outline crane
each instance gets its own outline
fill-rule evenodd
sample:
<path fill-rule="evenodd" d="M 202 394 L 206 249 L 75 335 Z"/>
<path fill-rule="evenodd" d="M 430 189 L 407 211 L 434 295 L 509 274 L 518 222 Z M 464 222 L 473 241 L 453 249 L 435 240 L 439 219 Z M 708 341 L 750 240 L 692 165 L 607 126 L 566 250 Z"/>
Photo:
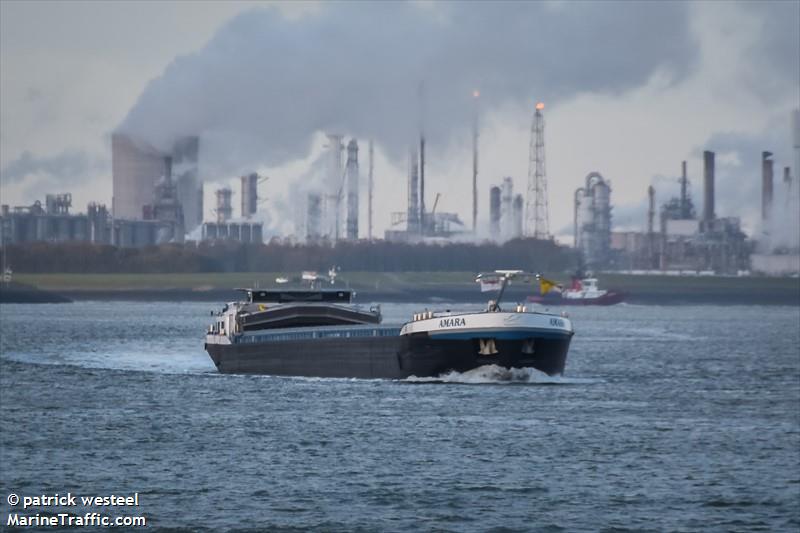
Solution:
<path fill-rule="evenodd" d="M 436 208 L 441 195 L 441 193 L 436 193 L 436 194 L 433 206 L 431 211 L 430 214 L 432 216 L 435 214 Z"/>

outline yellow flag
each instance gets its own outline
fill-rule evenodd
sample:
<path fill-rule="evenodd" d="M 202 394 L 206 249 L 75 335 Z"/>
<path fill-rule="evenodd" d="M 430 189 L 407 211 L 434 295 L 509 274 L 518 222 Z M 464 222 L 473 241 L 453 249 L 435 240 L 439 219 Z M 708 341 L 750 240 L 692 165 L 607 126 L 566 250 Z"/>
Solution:
<path fill-rule="evenodd" d="M 545 294 L 554 288 L 559 287 L 557 283 L 546 279 L 542 277 L 539 278 L 540 288 L 540 294 Z"/>

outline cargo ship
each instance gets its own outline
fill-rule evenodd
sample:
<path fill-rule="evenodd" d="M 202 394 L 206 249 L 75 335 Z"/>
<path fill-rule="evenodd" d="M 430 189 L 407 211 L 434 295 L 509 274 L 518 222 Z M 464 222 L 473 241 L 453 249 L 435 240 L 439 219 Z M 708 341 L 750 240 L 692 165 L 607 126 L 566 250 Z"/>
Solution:
<path fill-rule="evenodd" d="M 405 325 L 384 325 L 379 305 L 363 308 L 354 304 L 352 290 L 310 288 L 294 290 L 277 290 L 241 289 L 247 294 L 243 301 L 227 303 L 216 315 L 206 334 L 205 349 L 221 373 L 264 374 L 283 376 L 398 379 L 412 377 L 436 377 L 453 370 L 461 372 L 491 364 L 510 368 L 532 367 L 551 375 L 562 375 L 573 330 L 571 322 L 566 316 L 535 312 L 519 304 L 508 310 L 501 309 L 499 299 L 490 301 L 486 309 L 478 312 L 438 311 L 425 310 L 415 314 Z M 512 276 L 504 277 L 503 287 Z"/>

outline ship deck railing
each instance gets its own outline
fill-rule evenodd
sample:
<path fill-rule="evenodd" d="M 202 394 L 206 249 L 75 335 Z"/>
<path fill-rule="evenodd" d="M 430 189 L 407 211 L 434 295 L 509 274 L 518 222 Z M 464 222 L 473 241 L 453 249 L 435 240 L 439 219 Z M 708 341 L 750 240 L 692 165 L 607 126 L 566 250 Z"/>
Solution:
<path fill-rule="evenodd" d="M 401 326 L 374 326 L 368 327 L 358 326 L 332 327 L 330 328 L 295 328 L 291 330 L 286 330 L 271 332 L 247 332 L 237 336 L 232 339 L 234 343 L 239 344 L 299 340 L 338 338 L 390 337 L 400 335 Z"/>

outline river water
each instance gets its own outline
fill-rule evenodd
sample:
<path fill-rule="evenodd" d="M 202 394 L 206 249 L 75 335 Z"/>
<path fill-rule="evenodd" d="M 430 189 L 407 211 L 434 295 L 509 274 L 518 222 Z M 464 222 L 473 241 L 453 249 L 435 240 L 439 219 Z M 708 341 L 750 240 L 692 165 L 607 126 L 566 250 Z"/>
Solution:
<path fill-rule="evenodd" d="M 570 310 L 576 331 L 563 378 L 549 378 L 534 371 L 503 372 L 489 366 L 466 374 L 451 374 L 436 382 L 283 378 L 217 374 L 202 346 L 211 303 L 81 302 L 68 305 L 0 305 L 0 528 L 5 529 L 10 514 L 54 516 L 59 513 L 146 516 L 148 531 L 425 531 L 798 531 L 800 527 L 800 307 L 619 306 Z M 84 496 L 138 493 L 138 507 L 9 506 L 8 494 L 23 496 L 69 494 Z M 386 322 L 399 322 L 423 306 L 383 304 Z"/>

